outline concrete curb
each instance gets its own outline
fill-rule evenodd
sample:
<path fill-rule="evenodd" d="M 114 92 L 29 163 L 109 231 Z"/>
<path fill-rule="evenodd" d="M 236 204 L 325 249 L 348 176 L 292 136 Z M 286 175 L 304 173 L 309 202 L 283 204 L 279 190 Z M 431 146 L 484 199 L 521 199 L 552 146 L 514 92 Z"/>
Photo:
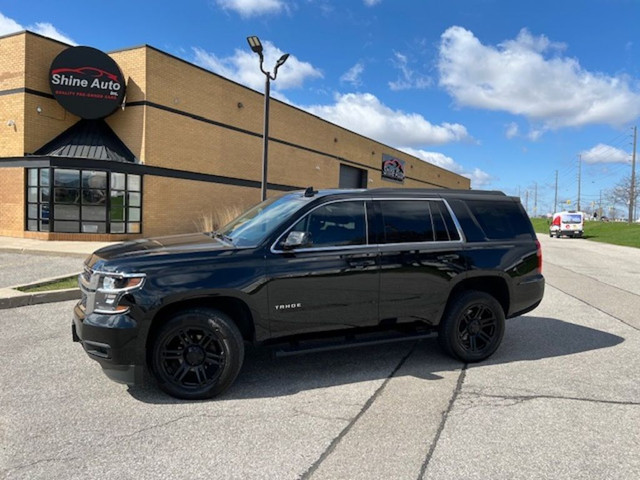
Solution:
<path fill-rule="evenodd" d="M 21 288 L 35 286 L 43 284 L 50 283 L 79 274 L 79 272 L 62 276 L 42 279 L 32 283 L 4 288 L 0 288 L 0 310 L 19 307 L 46 303 L 50 303 L 80 299 L 81 295 L 80 290 L 75 288 L 38 292 L 22 292 L 16 289 Z"/>
<path fill-rule="evenodd" d="M 63 301 L 81 299 L 80 289 L 75 289 L 56 290 L 48 292 L 25 293 L 7 289 L 0 289 L 0 310 L 25 306 L 47 303 L 59 302 Z M 5 296 L 7 290 L 11 292 L 18 292 L 15 294 Z"/>

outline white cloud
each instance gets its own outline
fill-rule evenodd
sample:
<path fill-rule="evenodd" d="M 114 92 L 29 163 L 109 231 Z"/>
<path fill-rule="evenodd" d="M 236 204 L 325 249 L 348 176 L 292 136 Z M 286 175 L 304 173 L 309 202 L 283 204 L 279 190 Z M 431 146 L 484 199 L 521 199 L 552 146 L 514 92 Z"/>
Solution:
<path fill-rule="evenodd" d="M 418 114 L 394 110 L 381 103 L 378 98 L 369 93 L 336 94 L 335 104 L 301 107 L 308 111 L 331 122 L 380 142 L 395 146 L 413 146 L 442 144 L 457 141 L 469 140 L 470 138 L 465 127 L 459 124 L 443 123 L 439 125 L 434 125 Z"/>
<path fill-rule="evenodd" d="M 613 76 L 586 71 L 576 59 L 561 56 L 564 45 L 552 42 L 543 36 L 535 37 L 524 28 L 515 39 L 506 41 L 496 46 L 483 45 L 470 31 L 458 26 L 448 28 L 442 35 L 439 54 L 440 85 L 446 89 L 459 105 L 494 110 L 507 111 L 542 123 L 546 129 L 593 124 L 621 125 L 636 119 L 640 113 L 640 93 L 634 90 L 629 79 L 623 75 Z"/>
<path fill-rule="evenodd" d="M 282 0 L 215 0 L 219 7 L 225 10 L 229 10 L 234 11 L 241 16 L 246 18 L 268 14 L 276 14 L 287 10 L 287 4 Z"/>
<path fill-rule="evenodd" d="M 506 129 L 505 134 L 506 138 L 511 139 L 515 137 L 519 134 L 519 129 L 518 125 L 514 122 L 512 122 L 506 126 Z"/>
<path fill-rule="evenodd" d="M 432 83 L 431 79 L 423 75 L 417 73 L 409 67 L 409 60 L 407 56 L 398 52 L 394 52 L 394 57 L 392 62 L 396 69 L 400 70 L 400 77 L 395 81 L 389 83 L 389 87 L 394 91 L 410 89 L 423 89 L 429 87 Z"/>
<path fill-rule="evenodd" d="M 13 33 L 19 31 L 24 30 L 24 27 L 23 27 L 12 19 L 7 17 L 0 13 L 0 35 L 5 35 Z"/>
<path fill-rule="evenodd" d="M 254 89 L 260 91 L 264 91 L 265 76 L 259 69 L 259 57 L 247 48 L 247 50 L 236 49 L 233 56 L 221 58 L 198 47 L 193 48 L 195 64 Z M 277 78 L 271 85 L 274 90 L 283 90 L 301 87 L 306 80 L 323 77 L 322 72 L 314 67 L 310 63 L 301 61 L 291 54 L 285 64 L 279 68 Z M 268 41 L 264 41 L 264 69 L 273 72 L 277 60 L 285 53 Z"/>
<path fill-rule="evenodd" d="M 363 0 L 365 5 L 369 7 L 371 7 L 381 3 L 382 0 Z"/>
<path fill-rule="evenodd" d="M 361 76 L 364 70 L 364 65 L 360 62 L 358 62 L 340 77 L 340 81 L 343 82 L 349 83 L 355 87 L 362 85 Z"/>
<path fill-rule="evenodd" d="M 44 22 L 38 22 L 33 25 L 30 25 L 25 27 L 14 20 L 5 16 L 0 12 L 0 35 L 5 35 L 24 30 L 28 30 L 41 35 L 72 45 L 76 45 L 78 44 L 69 37 L 55 28 L 52 24 Z"/>
<path fill-rule="evenodd" d="M 630 163 L 631 157 L 630 153 L 614 147 L 600 143 L 590 149 L 581 152 L 581 157 L 584 162 L 588 164 L 618 163 L 622 163 L 626 164 Z"/>
<path fill-rule="evenodd" d="M 420 149 L 406 148 L 401 148 L 401 150 L 426 162 L 437 166 L 447 170 L 461 175 L 471 180 L 471 188 L 476 189 L 480 189 L 489 185 L 493 179 L 491 175 L 477 168 L 470 172 L 465 170 L 463 166 L 459 164 L 453 159 L 441 153 L 435 152 L 431 152 Z"/>

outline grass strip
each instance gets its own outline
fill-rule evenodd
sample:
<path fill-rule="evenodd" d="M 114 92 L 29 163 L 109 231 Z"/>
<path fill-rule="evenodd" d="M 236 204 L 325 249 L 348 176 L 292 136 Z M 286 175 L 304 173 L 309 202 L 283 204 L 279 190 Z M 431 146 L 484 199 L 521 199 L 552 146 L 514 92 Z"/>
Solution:
<path fill-rule="evenodd" d="M 47 291 L 60 290 L 74 288 L 78 288 L 78 279 L 77 275 L 73 275 L 68 277 L 38 284 L 21 287 L 17 288 L 17 290 L 27 293 L 31 293 Z"/>

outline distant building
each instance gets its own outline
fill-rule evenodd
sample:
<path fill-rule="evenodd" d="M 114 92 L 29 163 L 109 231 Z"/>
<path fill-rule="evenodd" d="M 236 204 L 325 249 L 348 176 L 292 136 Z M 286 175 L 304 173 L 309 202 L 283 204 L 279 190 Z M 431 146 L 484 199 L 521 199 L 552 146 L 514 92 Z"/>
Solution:
<path fill-rule="evenodd" d="M 202 218 L 223 216 L 230 209 L 238 211 L 260 201 L 264 95 L 147 45 L 106 53 L 85 47 L 72 47 L 27 31 L 0 37 L 0 235 L 55 240 L 94 240 L 107 241 L 196 231 Z M 269 145 L 269 195 L 310 186 L 317 188 L 390 186 L 470 189 L 470 180 L 352 132 L 274 99 L 271 105 Z"/>

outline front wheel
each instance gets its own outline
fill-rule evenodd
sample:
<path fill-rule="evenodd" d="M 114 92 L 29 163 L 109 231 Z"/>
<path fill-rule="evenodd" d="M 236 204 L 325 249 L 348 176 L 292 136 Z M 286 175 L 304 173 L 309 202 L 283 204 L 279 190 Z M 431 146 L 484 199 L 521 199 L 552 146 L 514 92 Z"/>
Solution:
<path fill-rule="evenodd" d="M 503 309 L 497 300 L 492 296 L 484 292 L 476 291 L 467 291 L 456 296 L 448 307 L 440 324 L 438 339 L 441 346 L 446 353 L 464 362 L 477 362 L 486 359 L 496 351 L 503 338 L 505 326 L 505 318 Z"/>
<path fill-rule="evenodd" d="M 244 356 L 244 345 L 242 336 L 233 321 L 224 313 L 214 309 L 195 308 L 180 312 L 168 320 L 160 329 L 153 343 L 150 362 L 152 371 L 161 389 L 173 397 L 184 399 L 204 399 L 211 398 L 223 392 L 233 383 L 241 368 Z"/>

